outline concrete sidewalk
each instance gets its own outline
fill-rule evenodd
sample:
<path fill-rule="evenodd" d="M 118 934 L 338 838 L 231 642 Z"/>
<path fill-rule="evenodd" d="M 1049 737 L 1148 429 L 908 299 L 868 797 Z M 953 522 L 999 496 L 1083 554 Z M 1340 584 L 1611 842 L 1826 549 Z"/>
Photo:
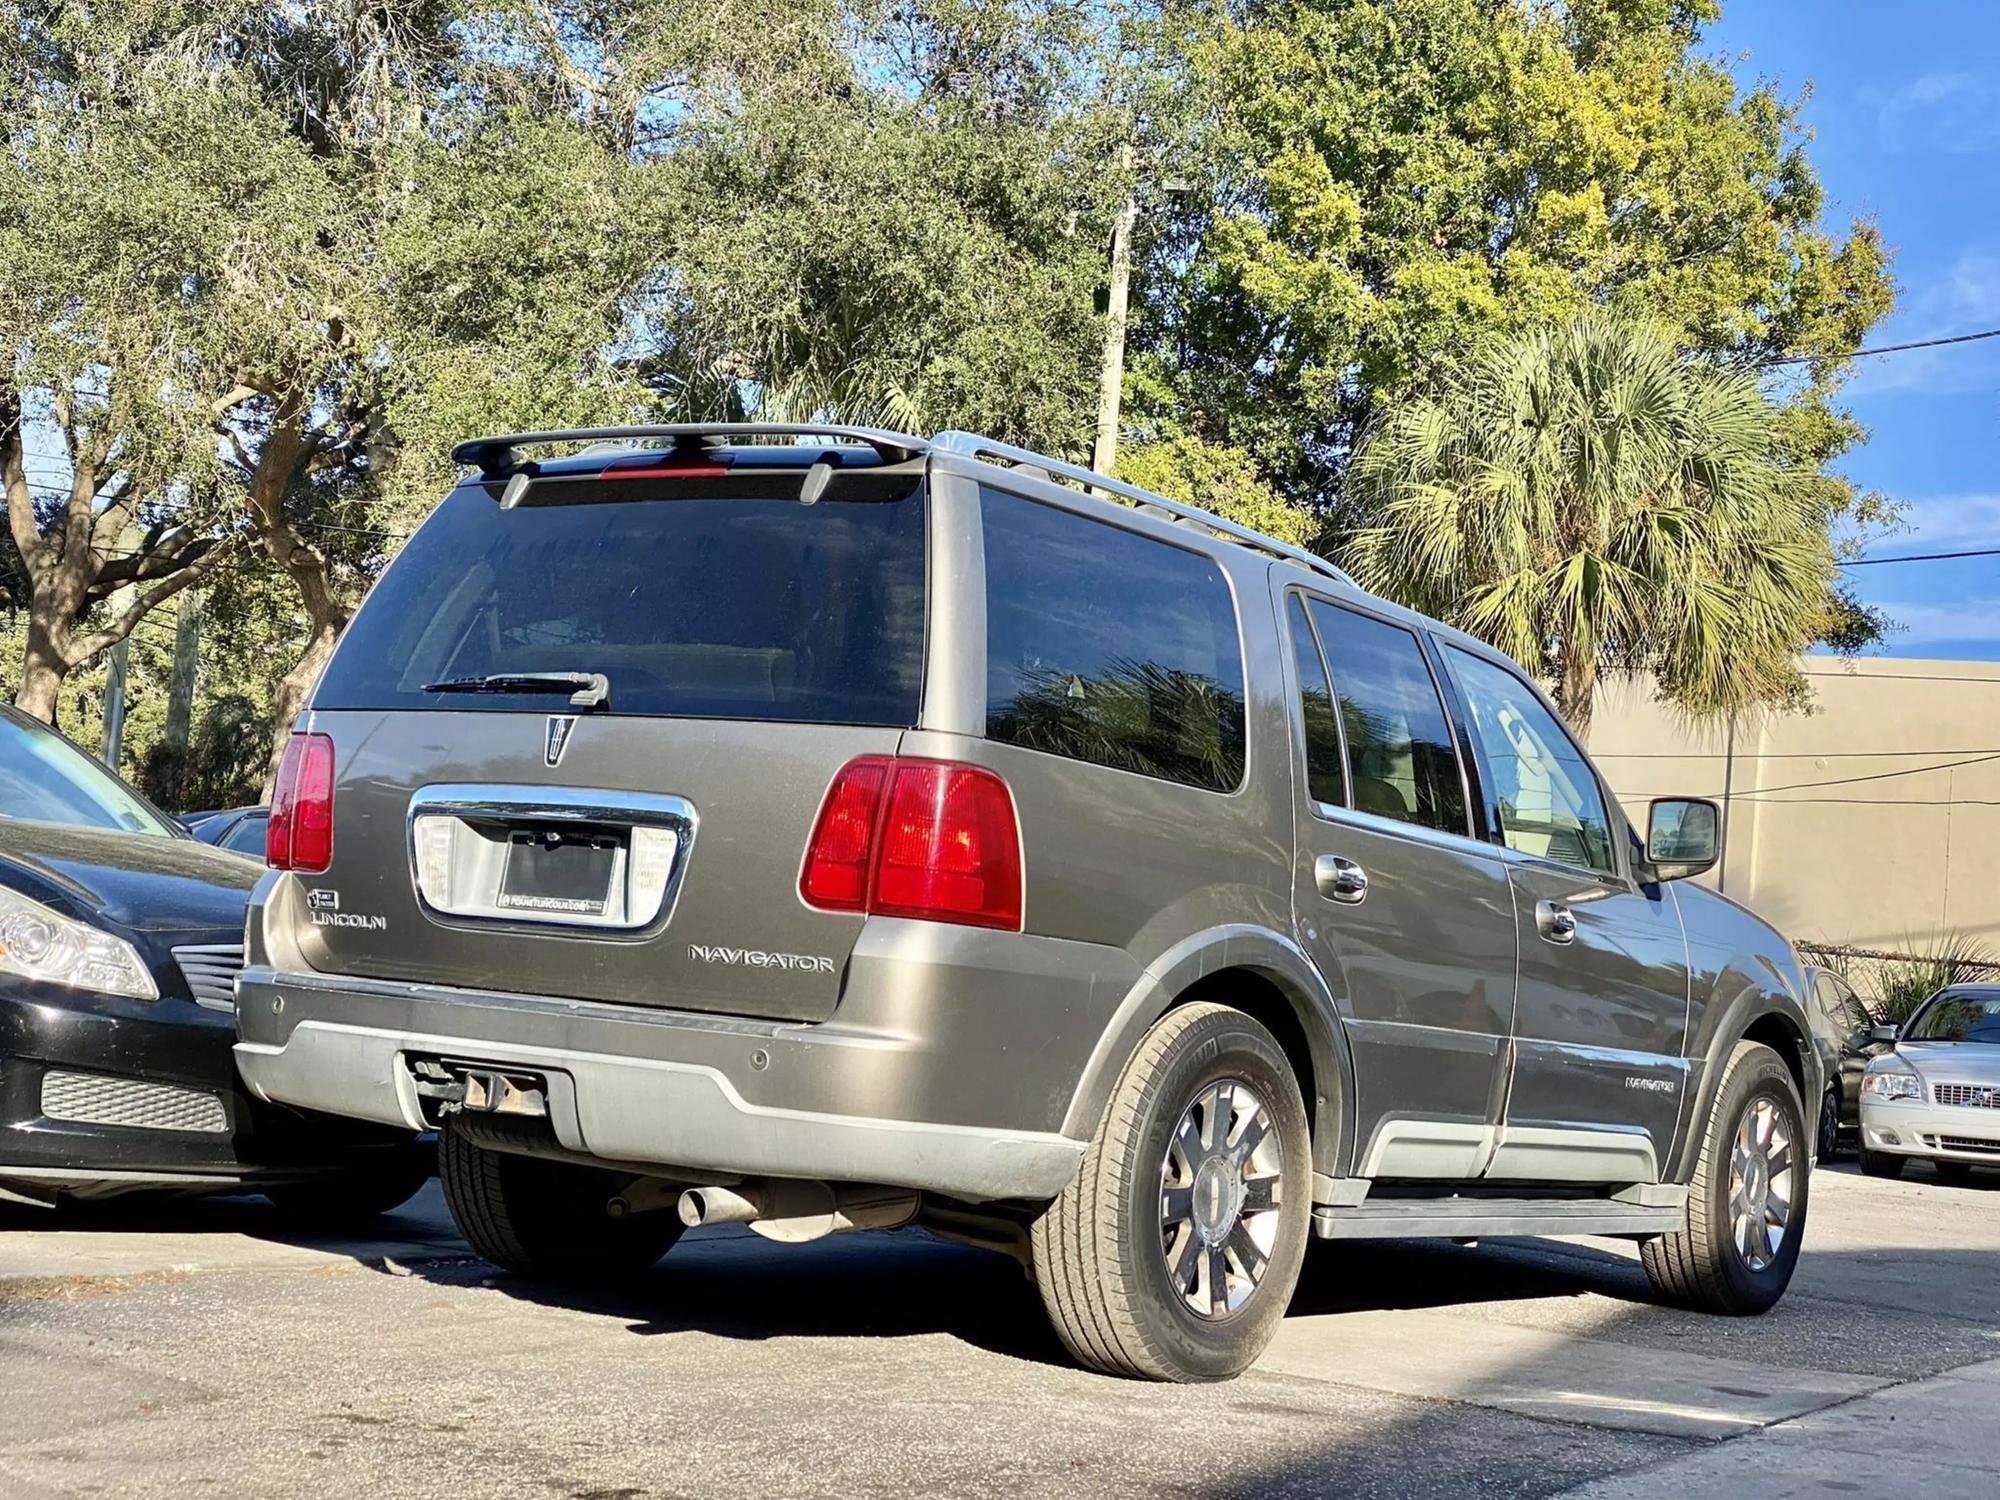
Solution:
<path fill-rule="evenodd" d="M 1907 1382 L 1761 1429 L 1757 1433 L 1565 1492 L 1574 1500 L 1739 1500 L 1749 1487 L 1766 1500 L 1844 1493 L 1922 1495 L 1928 1500 L 1992 1500 L 2000 1486 L 2000 1358 L 1931 1378 Z"/>

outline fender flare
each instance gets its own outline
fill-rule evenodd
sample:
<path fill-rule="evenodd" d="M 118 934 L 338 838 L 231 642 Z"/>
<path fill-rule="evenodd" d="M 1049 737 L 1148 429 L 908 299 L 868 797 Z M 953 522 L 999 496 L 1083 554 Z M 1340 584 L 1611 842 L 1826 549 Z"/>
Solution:
<path fill-rule="evenodd" d="M 1072 1138 L 1087 1139 L 1093 1135 L 1118 1079 L 1149 1029 L 1198 981 L 1227 970 L 1250 971 L 1271 982 L 1291 1004 L 1309 1046 L 1318 1097 L 1305 1099 L 1312 1127 L 1314 1167 L 1320 1175 L 1343 1176 L 1354 1123 L 1354 1074 L 1351 1052 L 1332 992 L 1317 966 L 1294 940 L 1266 927 L 1232 923 L 1195 933 L 1160 954 L 1127 992 L 1105 1026 L 1073 1094 L 1061 1131 Z"/>
<path fill-rule="evenodd" d="M 1823 1091 L 1822 1071 L 1811 1026 L 1800 1009 L 1780 1003 L 1775 995 L 1748 986 L 1726 1007 L 1725 1019 L 1716 1029 L 1696 1074 L 1698 1081 L 1692 1095 L 1692 1107 L 1683 1120 L 1681 1135 L 1672 1158 L 1672 1173 L 1666 1180 L 1680 1185 L 1690 1182 L 1729 1057 L 1736 1046 L 1747 1039 L 1749 1030 L 1766 1017 L 1776 1017 L 1792 1031 L 1809 1090 L 1817 1082 Z M 1801 1100 L 1807 1119 L 1809 1136 L 1813 1112 L 1818 1106 L 1818 1092 Z"/>

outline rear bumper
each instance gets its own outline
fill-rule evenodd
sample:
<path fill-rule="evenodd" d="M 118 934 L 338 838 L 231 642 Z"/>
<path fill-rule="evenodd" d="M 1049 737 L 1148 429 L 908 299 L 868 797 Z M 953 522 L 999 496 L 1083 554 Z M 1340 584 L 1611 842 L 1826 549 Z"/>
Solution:
<path fill-rule="evenodd" d="M 1881 1102 L 1865 1098 L 1861 1105 L 1861 1144 L 1870 1152 L 2000 1166 L 2000 1109 L 1948 1107 L 1920 1101 Z"/>
<path fill-rule="evenodd" d="M 873 1183 L 940 1192 L 976 1201 L 1051 1198 L 1073 1180 L 1086 1144 L 1056 1129 L 1098 1030 L 1082 1028 L 1063 1045 L 968 1048 L 943 1035 L 828 1023 L 800 1025 L 298 972 L 252 964 L 239 980 L 238 1070 L 258 1098 L 415 1129 L 427 1124 L 409 1065 L 414 1058 L 438 1058 L 532 1071 L 548 1077 L 551 1124 L 564 1147 L 599 1159 L 645 1167 Z"/>

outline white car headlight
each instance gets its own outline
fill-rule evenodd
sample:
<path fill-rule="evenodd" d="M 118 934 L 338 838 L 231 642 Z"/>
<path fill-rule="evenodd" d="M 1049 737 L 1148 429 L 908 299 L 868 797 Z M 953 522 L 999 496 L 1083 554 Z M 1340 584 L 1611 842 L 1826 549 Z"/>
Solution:
<path fill-rule="evenodd" d="M 1884 1101 L 1904 1099 L 1920 1100 L 1924 1097 L 1922 1080 L 1916 1073 L 1902 1070 L 1869 1072 L 1864 1077 L 1861 1087 L 1862 1096 Z"/>
<path fill-rule="evenodd" d="M 98 928 L 72 920 L 12 890 L 0 886 L 0 973 L 52 984 L 151 1001 L 160 997 L 148 968 L 128 942 Z"/>

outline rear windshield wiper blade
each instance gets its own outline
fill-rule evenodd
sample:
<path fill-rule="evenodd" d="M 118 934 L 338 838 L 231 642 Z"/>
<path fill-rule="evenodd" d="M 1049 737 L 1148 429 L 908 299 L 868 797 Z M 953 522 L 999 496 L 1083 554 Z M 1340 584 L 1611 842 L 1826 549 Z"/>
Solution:
<path fill-rule="evenodd" d="M 423 685 L 421 691 L 443 693 L 571 693 L 570 706 L 581 709 L 610 706 L 610 682 L 604 674 L 548 672 L 501 674 L 455 678 Z"/>

